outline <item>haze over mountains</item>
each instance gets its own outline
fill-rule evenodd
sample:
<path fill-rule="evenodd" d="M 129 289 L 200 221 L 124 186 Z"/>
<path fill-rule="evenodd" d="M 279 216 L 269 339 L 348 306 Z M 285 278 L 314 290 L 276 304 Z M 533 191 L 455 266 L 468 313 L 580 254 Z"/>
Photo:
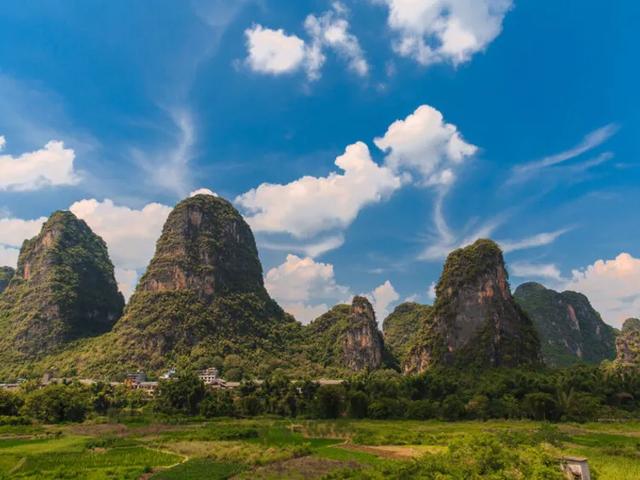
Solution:
<path fill-rule="evenodd" d="M 17 270 L 0 269 L 0 360 L 0 375 L 11 378 L 52 369 L 66 375 L 113 377 L 135 368 L 157 374 L 175 365 L 202 367 L 234 360 L 241 375 L 264 375 L 277 369 L 301 375 L 343 375 L 349 372 L 393 367 L 412 374 L 436 367 L 458 367 L 471 368 L 564 366 L 581 362 L 596 364 L 617 357 L 616 366 L 638 365 L 640 358 L 638 320 L 628 320 L 620 336 L 599 317 L 585 296 L 574 292 L 557 293 L 538 284 L 522 284 L 512 296 L 501 250 L 492 240 L 481 240 L 451 253 L 444 265 L 433 306 L 403 303 L 383 322 L 384 335 L 380 332 L 370 300 L 356 295 L 351 305 L 337 305 L 305 327 L 282 310 L 265 289 L 262 268 L 251 228 L 229 202 L 215 195 L 199 194 L 181 201 L 168 216 L 151 262 L 123 312 L 124 301 L 117 288 L 105 243 L 70 212 L 55 212 L 36 237 L 23 243 Z"/>

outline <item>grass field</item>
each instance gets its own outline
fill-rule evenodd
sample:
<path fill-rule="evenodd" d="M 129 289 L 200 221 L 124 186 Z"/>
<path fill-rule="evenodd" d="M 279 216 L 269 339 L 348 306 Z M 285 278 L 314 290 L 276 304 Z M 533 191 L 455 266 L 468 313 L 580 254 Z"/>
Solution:
<path fill-rule="evenodd" d="M 478 448 L 486 452 L 472 461 L 481 462 L 506 473 L 486 478 L 557 478 L 555 471 L 556 458 L 569 454 L 585 456 L 600 480 L 635 480 L 640 478 L 640 423 L 620 423 L 562 424 L 554 427 L 521 421 L 458 422 L 376 421 L 339 420 L 335 421 L 291 421 L 264 418 L 248 420 L 223 419 L 218 421 L 172 425 L 150 422 L 126 423 L 86 423 L 81 425 L 0 427 L 0 479 L 26 479 L 157 480 L 323 478 L 411 478 L 418 475 L 407 472 L 423 472 L 422 478 L 433 478 L 424 473 L 456 460 L 453 444 L 462 453 L 468 447 L 471 457 Z M 445 478 L 479 478 L 452 471 Z M 544 453 L 543 459 L 529 462 L 539 451 Z M 546 462 L 550 471 L 539 466 Z"/>

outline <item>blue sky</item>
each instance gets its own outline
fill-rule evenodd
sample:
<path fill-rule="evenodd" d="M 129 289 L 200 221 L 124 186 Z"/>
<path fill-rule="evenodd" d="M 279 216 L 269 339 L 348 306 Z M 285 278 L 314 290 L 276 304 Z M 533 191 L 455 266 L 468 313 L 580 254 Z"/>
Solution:
<path fill-rule="evenodd" d="M 171 206 L 197 189 L 206 188 L 230 200 L 244 213 L 256 233 L 269 291 L 303 322 L 356 293 L 370 294 L 380 318 L 404 298 L 431 303 L 429 291 L 449 250 L 487 235 L 504 247 L 513 286 L 532 279 L 557 289 L 570 288 L 586 293 L 608 322 L 617 326 L 624 317 L 640 315 L 640 224 L 636 210 L 640 203 L 639 110 L 636 25 L 640 8 L 635 2 L 616 2 L 615 7 L 591 0 L 550 1 L 458 0 L 229 1 L 57 1 L 3 2 L 0 16 L 0 263 L 14 264 L 21 241 L 37 232 L 44 218 L 56 209 L 71 209 L 107 240 L 123 290 L 129 294 L 153 252 L 153 244 Z"/>

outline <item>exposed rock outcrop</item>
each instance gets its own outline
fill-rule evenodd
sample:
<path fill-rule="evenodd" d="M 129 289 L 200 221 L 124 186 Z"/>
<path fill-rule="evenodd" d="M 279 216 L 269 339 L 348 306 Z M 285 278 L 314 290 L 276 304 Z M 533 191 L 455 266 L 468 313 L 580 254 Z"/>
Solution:
<path fill-rule="evenodd" d="M 338 305 L 305 327 L 306 344 L 310 360 L 326 367 L 344 368 L 355 371 L 378 368 L 382 365 L 384 356 L 384 344 L 382 335 L 378 329 L 373 309 L 369 301 L 365 297 L 355 296 L 351 305 Z"/>
<path fill-rule="evenodd" d="M 422 327 L 404 365 L 405 372 L 420 372 L 437 365 L 474 367 L 513 367 L 525 365 L 538 365 L 541 361 L 539 340 L 531 321 L 514 300 L 511 295 L 501 250 L 495 243 L 489 240 L 478 240 L 473 245 L 456 250 L 448 256 L 436 290 L 436 299 L 432 315 Z"/>
<path fill-rule="evenodd" d="M 9 284 L 15 273 L 15 269 L 11 267 L 0 267 L 0 294 L 4 291 Z"/>
<path fill-rule="evenodd" d="M 630 318 L 624 321 L 620 335 L 616 338 L 616 349 L 617 353 L 615 361 L 615 364 L 622 367 L 640 367 L 640 319 L 634 318 Z"/>
<path fill-rule="evenodd" d="M 428 305 L 423 305 L 412 302 L 406 302 L 397 306 L 394 310 L 383 322 L 383 330 L 385 346 L 399 365 L 404 364 L 411 347 L 415 342 L 417 334 L 420 330 L 422 325 L 426 323 L 432 313 L 433 308 Z"/>
<path fill-rule="evenodd" d="M 603 321 L 600 315 L 594 310 L 586 296 L 576 292 L 568 291 L 560 293 L 536 283 L 531 282 L 520 285 L 514 293 L 514 297 L 532 320 L 540 338 L 542 355 L 546 364 L 555 367 L 567 366 L 580 362 L 598 364 L 604 360 L 612 360 L 615 356 L 615 330 Z"/>
<path fill-rule="evenodd" d="M 59 349 L 70 342 L 79 338 L 98 335 L 109 330 L 122 313 L 124 301 L 118 290 L 114 275 L 114 268 L 109 258 L 106 245 L 102 239 L 92 232 L 86 223 L 67 211 L 58 211 L 53 214 L 44 225 L 39 235 L 23 243 L 16 272 L 0 300 L 0 342 L 3 356 L 31 360 Z"/>

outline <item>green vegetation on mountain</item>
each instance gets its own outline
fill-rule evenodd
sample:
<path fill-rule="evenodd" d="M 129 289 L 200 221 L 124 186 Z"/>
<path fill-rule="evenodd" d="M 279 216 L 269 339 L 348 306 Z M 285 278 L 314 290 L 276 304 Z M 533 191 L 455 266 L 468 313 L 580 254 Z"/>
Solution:
<path fill-rule="evenodd" d="M 0 294 L 6 289 L 9 284 L 15 273 L 15 269 L 11 267 L 5 267 L 0 267 Z"/>
<path fill-rule="evenodd" d="M 171 366 L 188 364 L 195 368 L 214 365 L 233 355 L 242 358 L 236 368 L 255 375 L 272 365 L 271 361 L 279 357 L 287 364 L 296 360 L 293 351 L 290 356 L 283 355 L 300 335 L 301 326 L 270 298 L 263 285 L 262 269 L 253 235 L 248 225 L 228 201 L 209 195 L 198 195 L 181 201 L 169 215 L 157 244 L 156 252 L 127 306 L 124 314 L 110 333 L 93 340 L 79 343 L 72 351 L 50 360 L 60 371 L 85 375 L 112 376 L 133 369 L 141 369 L 151 373 L 158 373 Z"/>
<path fill-rule="evenodd" d="M 540 338 L 542 354 L 546 365 L 560 367 L 582 362 L 587 363 L 598 364 L 604 360 L 612 360 L 615 356 L 615 330 L 606 324 L 593 308 L 586 297 L 579 293 L 568 291 L 560 293 L 547 288 L 537 283 L 530 282 L 520 285 L 514 293 L 514 298 L 527 313 L 532 320 Z"/>
<path fill-rule="evenodd" d="M 511 295 L 501 249 L 492 241 L 482 239 L 467 247 L 455 250 L 448 256 L 440 279 L 436 288 L 436 299 L 431 317 L 423 324 L 409 353 L 404 366 L 406 372 L 423 371 L 436 365 L 486 367 L 534 365 L 540 365 L 540 342 L 531 321 L 514 300 Z"/>
<path fill-rule="evenodd" d="M 432 306 L 419 304 L 412 302 L 406 302 L 397 306 L 394 310 L 383 322 L 383 328 L 385 345 L 391 354 L 401 366 L 405 363 L 411 346 L 415 343 L 416 337 L 422 326 L 427 322 L 433 310 Z"/>
<path fill-rule="evenodd" d="M 310 362 L 318 364 L 322 366 L 354 371 L 379 368 L 383 362 L 385 355 L 383 338 L 378 329 L 373 309 L 369 301 L 365 297 L 355 296 L 351 305 L 337 305 L 304 328 L 304 349 Z"/>
<path fill-rule="evenodd" d="M 109 258 L 105 242 L 91 231 L 85 222 L 78 219 L 70 212 L 58 211 L 49 218 L 38 235 L 32 239 L 25 241 L 21 250 L 15 275 L 0 298 L 0 347 L 1 371 L 5 373 L 29 369 L 29 364 L 45 355 L 58 351 L 76 339 L 98 335 L 109 330 L 122 313 L 124 302 L 114 278 L 114 268 Z"/>

